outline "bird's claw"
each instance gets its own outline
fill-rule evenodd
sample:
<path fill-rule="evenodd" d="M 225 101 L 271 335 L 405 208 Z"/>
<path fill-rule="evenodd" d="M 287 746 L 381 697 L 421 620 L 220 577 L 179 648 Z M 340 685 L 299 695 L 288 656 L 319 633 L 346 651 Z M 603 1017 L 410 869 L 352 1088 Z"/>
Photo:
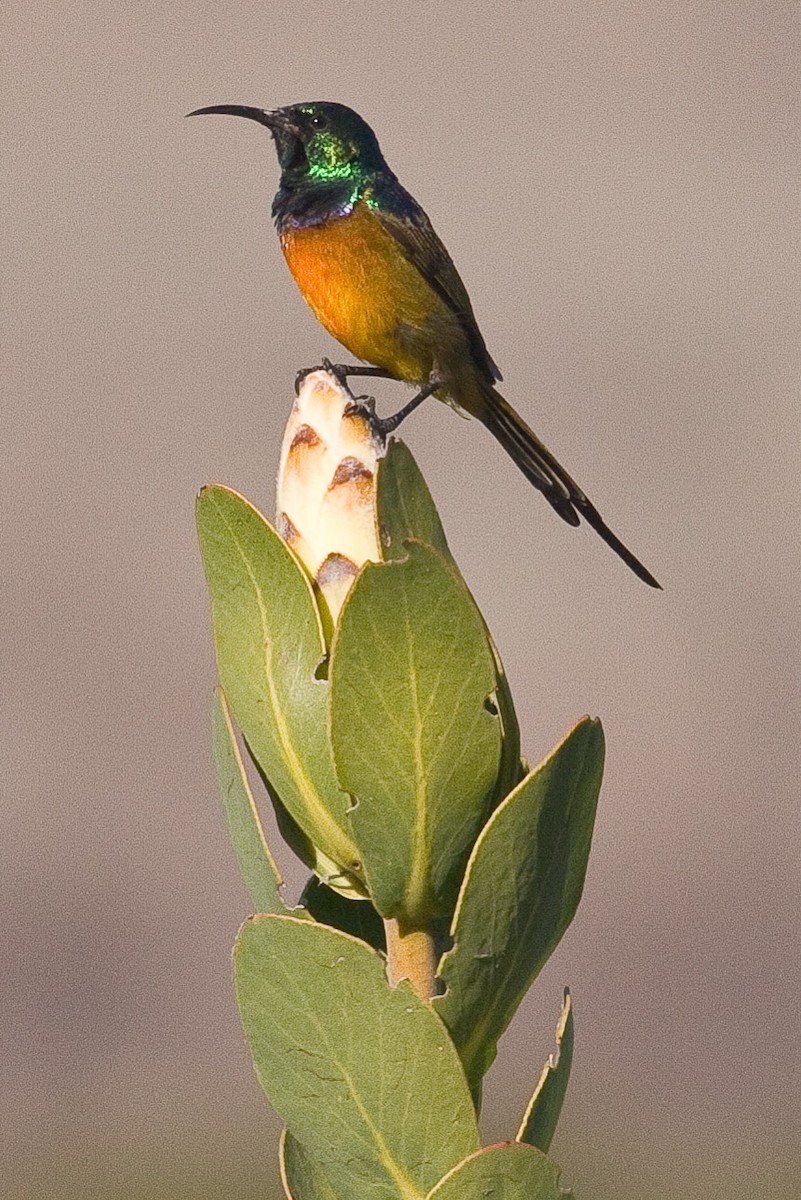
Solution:
<path fill-rule="evenodd" d="M 376 406 L 375 397 L 368 395 L 355 396 L 351 395 L 349 404 L 346 409 L 346 414 L 355 413 L 366 416 L 372 424 L 381 421 L 376 412 Z"/>
<path fill-rule="evenodd" d="M 387 436 L 391 431 L 387 424 L 378 414 L 376 410 L 376 402 L 374 397 L 370 395 L 353 396 L 345 411 L 346 415 L 354 414 L 363 418 L 369 427 L 374 436 L 379 440 L 382 445 L 386 443 Z"/>
<path fill-rule="evenodd" d="M 345 391 L 352 400 L 361 399 L 354 396 L 348 384 L 348 376 L 353 373 L 346 365 L 333 363 L 329 358 L 324 357 L 319 365 L 301 369 L 297 373 L 295 379 L 295 395 L 299 395 L 303 383 L 307 376 L 318 371 L 323 371 L 333 376 L 341 389 Z"/>
<path fill-rule="evenodd" d="M 304 368 L 297 371 L 294 384 L 295 393 L 296 397 L 299 396 L 302 385 L 307 376 L 321 369 L 318 365 L 313 367 Z"/>
<path fill-rule="evenodd" d="M 346 391 L 351 398 L 353 396 L 347 381 L 348 377 L 348 372 L 346 367 L 342 364 L 336 364 L 326 357 L 322 361 L 323 369 L 334 377 L 341 388 Z"/>

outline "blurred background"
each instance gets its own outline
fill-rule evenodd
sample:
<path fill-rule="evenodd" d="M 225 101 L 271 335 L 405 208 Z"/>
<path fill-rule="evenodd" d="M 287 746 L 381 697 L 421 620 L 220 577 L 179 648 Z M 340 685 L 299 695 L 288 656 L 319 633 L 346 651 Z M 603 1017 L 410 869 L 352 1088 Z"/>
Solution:
<path fill-rule="evenodd" d="M 234 1009 L 228 953 L 248 906 L 227 841 L 209 753 L 209 706 L 215 675 L 207 598 L 193 531 L 193 496 L 204 481 L 226 481 L 271 513 L 278 447 L 297 369 L 338 351 L 298 297 L 268 219 L 279 174 L 267 133 L 246 121 L 181 119 L 196 106 L 228 101 L 265 106 L 332 98 L 355 106 L 376 128 L 389 163 L 428 211 L 463 275 L 507 394 L 664 586 L 661 595 L 641 585 L 591 531 L 564 526 L 480 427 L 431 402 L 402 431 L 426 473 L 455 553 L 506 660 L 529 758 L 536 761 L 583 712 L 603 717 L 609 758 L 585 894 L 576 920 L 506 1036 L 486 1090 L 485 1139 L 510 1137 L 553 1039 L 563 983 L 572 987 L 578 1034 L 573 1076 L 554 1152 L 579 1200 L 797 1198 L 801 1155 L 799 711 L 799 523 L 801 512 L 798 6 L 788 3 L 408 2 L 233 3 L 14 0 L 6 12 L 3 121 L 12 206 L 5 244 L 4 374 L 10 375 L 2 436 L 4 795 L 2 806 L 2 1195 L 17 1198 L 277 1198 L 276 1124 L 256 1086 Z M 398 388 L 377 388 L 380 411 L 398 407 Z M 303 875 L 283 858 L 294 887 Z"/>

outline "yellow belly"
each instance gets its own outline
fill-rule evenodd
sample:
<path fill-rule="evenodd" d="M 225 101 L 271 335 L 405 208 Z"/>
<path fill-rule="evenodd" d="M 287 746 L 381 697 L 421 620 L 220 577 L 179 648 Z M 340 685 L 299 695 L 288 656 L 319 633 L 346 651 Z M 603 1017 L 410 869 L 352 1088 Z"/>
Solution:
<path fill-rule="evenodd" d="M 409 263 L 394 238 L 386 232 L 363 200 L 348 215 L 320 225 L 285 229 L 280 238 L 286 261 L 305 299 L 323 326 L 357 358 L 378 366 L 402 380 L 419 385 L 427 380 L 435 364 L 438 326 L 453 319 L 443 303 L 413 265 Z"/>

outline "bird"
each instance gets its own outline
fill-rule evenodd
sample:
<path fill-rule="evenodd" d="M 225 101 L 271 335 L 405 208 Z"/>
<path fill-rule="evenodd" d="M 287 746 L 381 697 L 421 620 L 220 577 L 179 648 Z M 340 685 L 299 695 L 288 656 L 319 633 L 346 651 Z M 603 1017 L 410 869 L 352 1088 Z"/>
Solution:
<path fill-rule="evenodd" d="M 581 488 L 494 385 L 503 379 L 484 342 L 467 290 L 449 254 L 424 211 L 389 168 L 372 127 L 353 109 L 337 102 L 317 101 L 270 109 L 234 104 L 217 104 L 196 109 L 186 116 L 217 114 L 238 116 L 265 126 L 274 139 L 281 175 L 271 209 L 284 257 L 302 295 L 318 320 L 362 365 L 329 365 L 344 384 L 349 376 L 379 376 L 401 381 L 418 391 L 395 415 L 378 422 L 383 435 L 391 432 L 429 395 L 480 420 L 565 523 L 578 527 L 582 517 L 639 578 L 654 589 L 662 586 L 612 531 Z"/>

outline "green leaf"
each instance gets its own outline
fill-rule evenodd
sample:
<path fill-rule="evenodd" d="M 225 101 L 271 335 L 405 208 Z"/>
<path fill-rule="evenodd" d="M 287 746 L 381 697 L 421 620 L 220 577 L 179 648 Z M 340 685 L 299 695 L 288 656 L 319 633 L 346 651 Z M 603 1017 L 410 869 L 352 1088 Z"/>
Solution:
<path fill-rule="evenodd" d="M 561 1172 L 558 1166 L 535 1148 L 518 1143 L 503 1143 L 483 1149 L 460 1164 L 439 1182 L 429 1194 L 427 1200 L 571 1200 L 572 1193 L 562 1191 L 559 1185 Z"/>
<path fill-rule="evenodd" d="M 423 542 L 437 550 L 458 569 L 452 557 L 438 513 L 424 478 L 411 452 L 404 443 L 391 438 L 386 455 L 379 463 L 377 482 L 377 499 L 378 539 L 385 562 L 406 556 L 406 542 L 411 539 Z M 495 798 L 500 802 L 525 774 L 521 766 L 519 729 L 511 694 L 500 656 L 487 629 L 487 635 L 496 663 L 497 678 L 495 696 L 503 733 L 503 756 Z"/>
<path fill-rule="evenodd" d="M 516 1140 L 535 1146 L 544 1152 L 548 1151 L 556 1129 L 568 1083 L 573 1056 L 574 1038 L 574 1024 L 570 992 L 565 988 L 563 1007 L 556 1032 L 557 1053 L 549 1055 L 523 1117 Z"/>
<path fill-rule="evenodd" d="M 390 988 L 381 956 L 359 941 L 337 931 L 288 916 L 259 915 L 244 923 L 234 949 L 234 974 L 241 1019 L 262 1089 L 294 1138 L 329 1183 L 334 1195 L 392 1200 L 422 1200 L 435 1182 L 479 1145 L 474 1111 L 459 1059 L 439 1019 L 405 982 Z"/>
<path fill-rule="evenodd" d="M 358 855 L 348 828 L 346 813 L 348 802 L 336 782 L 326 731 L 327 685 L 318 675 L 325 656 L 325 643 L 310 581 L 288 547 L 257 510 L 232 490 L 216 485 L 202 489 L 197 501 L 197 524 L 203 562 L 211 597 L 214 630 L 220 678 L 232 711 L 253 755 L 282 803 L 309 839 L 339 866 L 354 873 L 357 869 Z"/>
<path fill-rule="evenodd" d="M 405 542 L 413 538 L 438 550 L 446 558 L 452 560 L 441 521 L 424 478 L 411 452 L 403 442 L 391 438 L 385 457 L 379 461 L 377 477 L 377 509 L 378 539 L 385 561 L 406 557 Z"/>
<path fill-rule="evenodd" d="M 448 990 L 431 1002 L 446 1024 L 461 1055 L 470 1085 L 475 1089 L 496 1055 L 497 1041 L 516 1011 L 518 1004 L 567 929 L 578 906 L 584 882 L 603 767 L 603 735 L 600 722 L 584 718 L 543 763 L 530 773 L 495 811 L 475 844 L 463 883 L 451 929 L 454 947 L 444 955 L 438 972 Z"/>
<path fill-rule="evenodd" d="M 300 902 L 318 923 L 330 926 L 355 937 L 382 952 L 386 951 L 386 939 L 383 921 L 369 900 L 347 899 L 326 885 L 316 876 L 312 876 L 303 891 Z"/>
<path fill-rule="evenodd" d="M 501 754 L 501 722 L 487 703 L 496 683 L 495 664 L 481 615 L 457 571 L 437 551 L 419 542 L 409 542 L 404 560 L 365 564 L 342 609 L 332 650 L 330 696 L 331 740 L 339 781 L 355 800 L 350 816 L 373 903 L 384 918 L 395 917 L 415 928 L 452 910 L 467 856 L 493 801 Z"/>
<path fill-rule="evenodd" d="M 298 1142 L 284 1129 L 279 1144 L 279 1158 L 281 1179 L 287 1200 L 350 1200 L 352 1193 L 333 1188 L 326 1176 L 304 1151 Z"/>
<path fill-rule="evenodd" d="M 289 911 L 279 895 L 283 880 L 268 847 L 257 808 L 247 777 L 223 689 L 218 686 L 214 694 L 212 721 L 212 747 L 227 825 L 240 870 L 255 911 L 260 912 L 283 913 Z"/>

